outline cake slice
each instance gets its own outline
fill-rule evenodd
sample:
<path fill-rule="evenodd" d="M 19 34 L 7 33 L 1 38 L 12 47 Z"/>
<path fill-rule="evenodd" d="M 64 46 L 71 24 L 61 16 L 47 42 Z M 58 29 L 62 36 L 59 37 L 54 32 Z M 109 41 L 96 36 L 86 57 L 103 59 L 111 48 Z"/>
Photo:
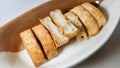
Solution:
<path fill-rule="evenodd" d="M 28 53 L 31 58 L 33 63 L 34 63 L 35 66 L 38 66 L 42 64 L 47 61 L 47 60 L 43 52 L 43 51 L 37 41 L 34 35 L 31 30 L 32 29 L 27 29 L 29 30 L 25 30 L 25 31 L 20 33 L 20 36 L 26 48 Z"/>
<path fill-rule="evenodd" d="M 78 33 L 78 28 L 76 28 L 68 19 L 67 21 L 65 17 L 59 9 L 57 9 L 55 10 L 50 12 L 50 15 L 55 24 L 61 29 L 62 29 L 62 30 L 67 37 L 71 38 L 75 37 Z"/>
<path fill-rule="evenodd" d="M 57 49 L 53 40 L 52 39 L 52 38 L 46 28 L 41 24 L 40 25 L 34 26 L 32 29 L 35 34 L 41 43 L 41 44 L 48 59 L 48 60 L 54 57 L 58 54 Z"/>
<path fill-rule="evenodd" d="M 74 13 L 70 12 L 68 12 L 64 14 L 66 18 L 70 21 L 71 21 L 72 24 L 76 26 L 79 30 L 79 32 L 77 36 L 76 35 L 76 40 L 79 41 L 83 40 L 88 39 L 87 34 L 85 31 L 85 29 L 79 19 L 78 16 L 77 17 Z"/>
<path fill-rule="evenodd" d="M 50 17 L 45 17 L 44 19 L 40 19 L 40 21 L 47 29 L 50 33 L 57 47 L 59 47 L 65 44 L 69 41 L 69 38 L 65 36 L 62 32 L 52 21 Z"/>
<path fill-rule="evenodd" d="M 86 9 L 79 5 L 80 6 L 77 6 L 70 10 L 72 12 L 77 15 L 82 22 L 85 27 L 87 32 L 89 36 L 93 36 L 97 34 L 99 31 L 99 29 L 96 21 L 92 16 Z"/>
<path fill-rule="evenodd" d="M 91 13 L 91 14 L 96 20 L 98 24 L 100 30 L 107 22 L 107 21 L 103 13 L 97 8 L 93 5 L 88 2 L 84 3 L 80 6 L 82 6 Z"/>

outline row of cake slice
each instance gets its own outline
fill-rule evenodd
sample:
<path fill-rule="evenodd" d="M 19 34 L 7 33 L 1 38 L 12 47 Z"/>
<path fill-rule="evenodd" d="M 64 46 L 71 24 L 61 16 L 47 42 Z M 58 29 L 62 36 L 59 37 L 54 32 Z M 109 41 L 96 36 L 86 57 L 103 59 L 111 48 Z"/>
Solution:
<path fill-rule="evenodd" d="M 57 48 L 69 42 L 70 39 L 76 37 L 77 41 L 83 40 L 87 39 L 92 36 L 95 36 L 106 23 L 107 22 L 105 17 L 103 13 L 97 8 L 88 2 L 81 5 L 79 5 L 75 7 L 68 12 L 64 14 L 58 9 L 55 10 L 50 12 L 50 16 L 48 16 L 42 19 L 40 19 L 40 24 L 35 26 L 32 28 L 24 31 L 20 33 L 20 36 L 27 50 L 30 57 L 31 57 L 32 61 L 35 66 L 38 66 L 42 64 L 48 60 L 49 60 L 54 57 L 58 54 Z"/>

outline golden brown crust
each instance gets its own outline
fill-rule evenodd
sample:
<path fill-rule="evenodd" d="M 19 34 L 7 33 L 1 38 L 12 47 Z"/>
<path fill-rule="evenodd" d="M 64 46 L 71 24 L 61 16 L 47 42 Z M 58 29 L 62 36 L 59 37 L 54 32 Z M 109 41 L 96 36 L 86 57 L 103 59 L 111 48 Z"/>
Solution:
<path fill-rule="evenodd" d="M 107 21 L 103 13 L 97 8 L 93 5 L 88 2 L 84 3 L 80 6 L 82 6 L 91 13 L 91 14 L 96 20 L 100 29 L 101 29 L 101 27 L 105 25 L 107 22 Z"/>
<path fill-rule="evenodd" d="M 34 36 L 34 35 L 30 29 L 26 30 L 25 31 L 20 33 L 20 36 L 26 48 L 28 53 L 31 58 L 33 63 L 34 63 L 35 66 L 38 66 L 44 63 L 44 61 L 45 63 L 47 59 L 46 59 L 44 54 L 36 39 Z"/>
<path fill-rule="evenodd" d="M 85 9 L 81 6 L 80 5 L 75 7 L 71 10 L 70 11 L 74 13 L 79 17 L 86 29 L 89 36 L 93 36 L 97 34 L 99 31 L 99 30 L 96 20 L 91 16 L 93 15 L 89 15 L 91 14 Z"/>
<path fill-rule="evenodd" d="M 46 28 L 41 24 L 40 25 L 34 26 L 32 29 L 35 34 L 41 43 L 41 44 L 48 59 L 50 59 L 54 57 L 58 54 L 57 49 L 54 43 L 54 42 L 51 37 Z"/>

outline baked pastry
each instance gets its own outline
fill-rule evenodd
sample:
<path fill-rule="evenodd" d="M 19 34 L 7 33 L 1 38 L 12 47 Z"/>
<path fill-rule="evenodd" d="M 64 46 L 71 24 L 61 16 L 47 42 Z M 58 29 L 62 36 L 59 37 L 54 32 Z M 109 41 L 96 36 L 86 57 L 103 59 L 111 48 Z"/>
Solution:
<path fill-rule="evenodd" d="M 69 41 L 69 38 L 65 36 L 62 32 L 52 21 L 50 17 L 45 17 L 44 19 L 40 19 L 40 21 L 47 29 L 50 33 L 57 47 L 59 47 L 65 44 Z"/>
<path fill-rule="evenodd" d="M 46 58 L 41 47 L 40 48 L 40 43 L 39 45 L 34 35 L 31 30 L 32 29 L 27 29 L 29 30 L 26 30 L 20 33 L 20 36 L 26 48 L 28 53 L 31 58 L 33 63 L 34 63 L 35 66 L 38 66 L 42 64 L 48 60 Z"/>
<path fill-rule="evenodd" d="M 98 24 L 100 30 L 107 22 L 107 21 L 104 15 L 100 10 L 90 3 L 88 2 L 85 3 L 84 3 L 80 6 L 83 6 L 86 10 L 90 12 L 91 14 L 96 20 Z"/>
<path fill-rule="evenodd" d="M 55 10 L 50 12 L 50 15 L 55 24 L 61 29 L 62 29 L 64 33 L 67 37 L 72 38 L 76 36 L 78 32 L 78 28 L 76 28 L 68 19 L 67 21 L 65 17 L 62 13 L 61 10 L 57 9 Z"/>
<path fill-rule="evenodd" d="M 93 36 L 97 34 L 99 31 L 98 25 L 96 21 L 92 16 L 86 9 L 79 5 L 80 6 L 77 6 L 70 10 L 72 12 L 76 14 L 80 19 L 85 27 L 87 32 L 89 36 Z"/>
<path fill-rule="evenodd" d="M 54 41 L 53 42 L 52 38 L 46 28 L 41 24 L 40 25 L 34 26 L 32 29 L 36 36 L 39 40 L 47 57 L 48 59 L 48 60 L 54 57 L 58 54 L 57 50 L 57 46 L 56 48 Z"/>
<path fill-rule="evenodd" d="M 71 21 L 72 24 L 76 26 L 79 30 L 79 32 L 76 37 L 76 40 L 79 41 L 83 40 L 88 39 L 87 34 L 84 27 L 78 17 L 78 15 L 77 17 L 74 13 L 70 12 L 68 12 L 64 14 L 66 18 L 70 21 Z"/>

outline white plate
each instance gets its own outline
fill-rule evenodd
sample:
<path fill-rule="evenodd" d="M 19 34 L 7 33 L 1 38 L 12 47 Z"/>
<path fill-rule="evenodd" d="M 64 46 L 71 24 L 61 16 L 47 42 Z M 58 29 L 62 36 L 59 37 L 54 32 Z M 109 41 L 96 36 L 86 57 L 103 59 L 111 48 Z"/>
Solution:
<path fill-rule="evenodd" d="M 102 2 L 101 7 L 103 7 L 107 13 L 108 17 L 108 22 L 107 24 L 101 31 L 97 36 L 93 37 L 88 40 L 83 41 L 81 42 L 77 42 L 73 40 L 71 40 L 71 42 L 60 49 L 61 53 L 58 56 L 51 60 L 41 66 L 41 68 L 64 68 L 72 66 L 78 63 L 80 63 L 91 55 L 95 52 L 101 47 L 102 47 L 105 42 L 107 41 L 117 25 L 120 17 L 120 0 L 106 0 Z M 0 52 L 0 68 L 34 68 L 34 67 L 31 60 L 26 51 L 27 50 L 23 50 L 23 51 L 17 53 L 5 52 Z M 19 14 L 13 15 L 15 17 L 10 17 L 10 18 L 5 20 L 4 16 L 1 13 L 0 16 L 3 20 L 0 21 L 2 23 L 0 23 L 1 25 L 6 24 L 3 22 L 6 22 L 17 16 L 30 8 L 30 7 L 26 7 L 25 9 L 20 12 L 15 12 Z M 38 0 L 34 2 L 31 1 L 29 5 L 28 3 L 28 6 L 30 5 L 32 8 L 34 5 L 38 5 L 37 1 L 38 2 L 43 2 L 42 0 Z M 27 2 L 23 4 L 23 5 L 27 5 L 25 4 L 30 1 L 29 0 L 24 2 Z M 10 2 L 8 1 L 7 1 L 8 3 Z M 4 0 L 0 0 L 2 1 Z M 17 3 L 19 3 L 18 1 Z M 4 2 L 3 4 L 5 4 Z M 32 3 L 32 7 L 31 5 Z M 13 7 L 12 9 L 14 9 Z M 13 14 L 15 14 L 14 12 Z M 10 13 L 9 14 L 10 16 Z"/>

